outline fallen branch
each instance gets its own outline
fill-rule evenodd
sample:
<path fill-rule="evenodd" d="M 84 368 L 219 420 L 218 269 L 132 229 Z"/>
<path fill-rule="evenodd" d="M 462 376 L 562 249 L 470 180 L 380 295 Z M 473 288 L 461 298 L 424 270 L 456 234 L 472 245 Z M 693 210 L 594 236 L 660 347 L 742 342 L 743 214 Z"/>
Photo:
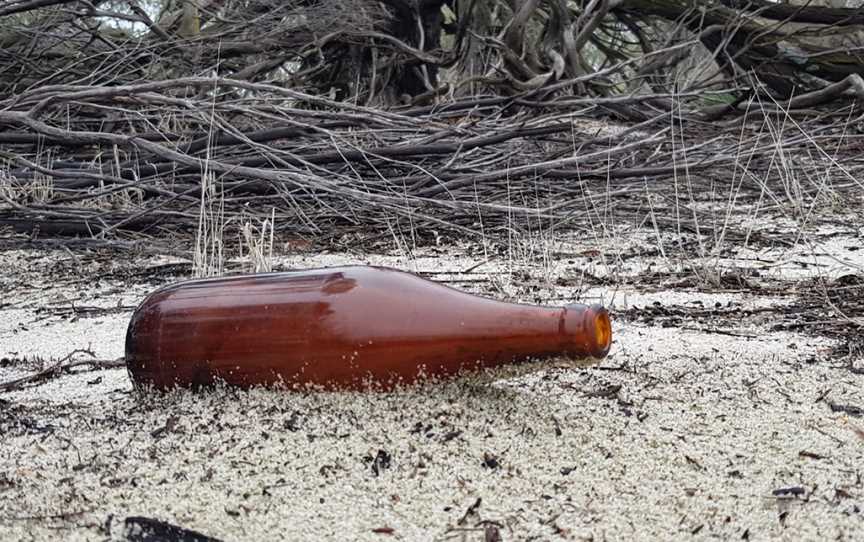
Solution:
<path fill-rule="evenodd" d="M 42 382 L 56 377 L 71 370 L 79 367 L 88 366 L 93 370 L 98 370 L 122 367 L 125 367 L 125 361 L 121 358 L 114 360 L 101 360 L 97 359 L 85 360 L 69 361 L 75 354 L 84 353 L 93 356 L 93 352 L 86 349 L 76 349 L 53 365 L 43 370 L 33 374 L 15 379 L 6 382 L 0 383 L 0 392 L 6 392 L 20 388 L 26 385 Z"/>

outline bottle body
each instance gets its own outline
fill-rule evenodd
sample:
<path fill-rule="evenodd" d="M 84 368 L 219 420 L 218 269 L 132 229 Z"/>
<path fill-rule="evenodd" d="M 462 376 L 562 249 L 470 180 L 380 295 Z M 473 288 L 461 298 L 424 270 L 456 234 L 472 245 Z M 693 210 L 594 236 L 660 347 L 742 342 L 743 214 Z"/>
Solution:
<path fill-rule="evenodd" d="M 126 336 L 126 365 L 135 384 L 160 388 L 209 386 L 219 381 L 238 387 L 283 385 L 291 388 L 310 385 L 331 389 L 387 388 L 400 383 L 411 383 L 423 377 L 447 377 L 464 370 L 557 356 L 602 358 L 608 351 L 612 336 L 607 312 L 602 307 L 578 305 L 555 308 L 505 303 L 468 294 L 405 272 L 375 267 L 355 266 L 188 281 L 161 289 L 145 299 L 133 315 Z"/>

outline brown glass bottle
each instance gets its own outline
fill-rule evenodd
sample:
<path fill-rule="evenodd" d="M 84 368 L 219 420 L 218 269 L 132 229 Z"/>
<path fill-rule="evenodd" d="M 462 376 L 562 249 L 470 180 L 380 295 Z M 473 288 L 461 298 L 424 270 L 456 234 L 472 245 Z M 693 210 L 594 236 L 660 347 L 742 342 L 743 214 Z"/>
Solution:
<path fill-rule="evenodd" d="M 135 385 L 159 388 L 208 386 L 221 380 L 232 386 L 281 385 L 289 386 L 319 385 L 327 389 L 359 389 L 367 386 L 388 388 L 399 382 L 410 383 L 423 376 L 445 377 L 463 370 L 558 356 L 574 358 L 603 358 L 611 345 L 611 327 L 607 311 L 601 306 L 570 305 L 554 308 L 501 302 L 472 295 L 404 272 L 378 267 L 353 266 L 293 272 L 275 273 L 189 281 L 166 287 L 150 295 L 134 312 L 126 336 L 126 364 Z"/>

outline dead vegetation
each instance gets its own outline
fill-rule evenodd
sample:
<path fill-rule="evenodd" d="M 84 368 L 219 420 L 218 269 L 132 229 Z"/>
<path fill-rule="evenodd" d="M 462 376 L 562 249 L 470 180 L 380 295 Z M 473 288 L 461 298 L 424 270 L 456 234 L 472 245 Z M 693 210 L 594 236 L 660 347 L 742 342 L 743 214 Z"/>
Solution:
<path fill-rule="evenodd" d="M 0 227 L 6 226 L 5 246 L 72 238 L 90 246 L 146 246 L 194 252 L 198 268 L 218 273 L 222 251 L 235 249 L 245 229 L 268 221 L 274 241 L 367 244 L 387 239 L 408 250 L 446 238 L 471 238 L 497 250 L 542 232 L 584 232 L 604 236 L 620 223 L 651 227 L 662 255 L 683 258 L 693 249 L 701 257 L 721 252 L 727 243 L 795 243 L 826 215 L 861 204 L 862 137 L 860 12 L 853 8 L 777 5 L 761 2 L 658 0 L 564 2 L 428 2 L 415 9 L 403 1 L 323 0 L 312 2 L 176 2 L 110 4 L 50 0 L 46 2 L 13 2 L 0 9 L 0 42 L 8 44 L 0 61 Z M 793 222 L 795 230 L 783 238 L 764 239 L 747 224 L 768 215 Z"/>
<path fill-rule="evenodd" d="M 0 115 L 0 122 L 32 135 L 38 145 L 4 145 L 0 222 L 32 237 L 77 236 L 108 240 L 135 231 L 155 237 L 195 232 L 204 235 L 201 213 L 214 214 L 236 235 L 251 215 L 261 222 L 272 219 L 276 232 L 309 239 L 331 239 L 337 234 L 356 233 L 361 241 L 397 230 L 413 241 L 429 242 L 432 233 L 504 240 L 514 229 L 590 230 L 616 223 L 649 224 L 659 233 L 694 234 L 700 256 L 722 249 L 723 243 L 760 241 L 732 214 L 747 206 L 755 219 L 768 213 L 794 222 L 798 230 L 780 242 L 796 243 L 803 231 L 834 211 L 861 204 L 862 136 L 857 133 L 863 118 L 854 103 L 831 111 L 790 114 L 775 103 L 750 103 L 756 119 L 706 123 L 693 119 L 688 97 L 672 96 L 673 110 L 655 109 L 648 120 L 626 128 L 601 120 L 606 101 L 594 98 L 534 101 L 530 94 L 522 98 L 471 98 L 431 107 L 386 111 L 345 104 L 273 86 L 222 79 L 188 78 L 134 86 L 78 87 L 19 94 Z M 111 109 L 112 132 L 99 131 L 93 126 L 66 127 L 62 115 L 92 109 Z M 645 103 L 644 97 L 610 98 L 608 103 Z M 665 253 L 676 249 L 659 241 L 657 247 Z M 182 97 L 198 90 L 204 97 Z"/>

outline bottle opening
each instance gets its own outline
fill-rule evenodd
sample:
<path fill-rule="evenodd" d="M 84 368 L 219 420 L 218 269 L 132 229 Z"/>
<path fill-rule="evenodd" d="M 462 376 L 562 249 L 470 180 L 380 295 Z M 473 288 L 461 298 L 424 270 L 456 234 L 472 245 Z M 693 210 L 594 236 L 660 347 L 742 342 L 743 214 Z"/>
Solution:
<path fill-rule="evenodd" d="M 605 358 L 610 348 L 612 340 L 612 327 L 608 311 L 600 305 L 571 304 L 566 306 L 563 319 L 564 332 L 567 336 L 571 355 L 597 359 Z"/>
<path fill-rule="evenodd" d="M 594 316 L 594 326 L 596 333 L 597 346 L 603 353 L 604 356 L 611 347 L 612 332 L 611 327 L 611 322 L 607 310 L 599 310 Z"/>

